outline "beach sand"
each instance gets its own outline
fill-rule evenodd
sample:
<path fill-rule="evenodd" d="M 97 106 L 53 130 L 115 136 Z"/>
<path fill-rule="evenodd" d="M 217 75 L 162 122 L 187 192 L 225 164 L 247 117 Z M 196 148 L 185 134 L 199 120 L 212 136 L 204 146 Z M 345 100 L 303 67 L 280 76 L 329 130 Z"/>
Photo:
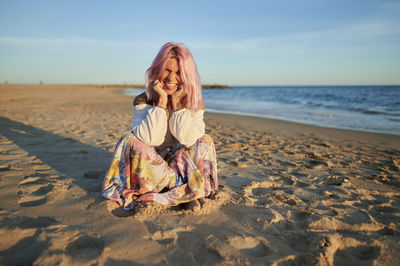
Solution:
<path fill-rule="evenodd" d="M 400 136 L 315 127 L 269 119 L 206 113 L 207 133 L 214 137 L 217 153 L 220 188 L 213 199 L 206 199 L 201 209 L 195 212 L 154 204 L 144 205 L 128 213 L 114 203 L 103 199 L 100 194 L 101 184 L 115 145 L 120 135 L 130 128 L 132 113 L 132 97 L 124 96 L 121 88 L 100 88 L 66 85 L 15 85 L 7 84 L 0 87 L 0 265 L 26 264 L 43 265 L 139 265 L 144 264 L 199 265 L 206 264 L 229 265 L 400 265 Z"/>

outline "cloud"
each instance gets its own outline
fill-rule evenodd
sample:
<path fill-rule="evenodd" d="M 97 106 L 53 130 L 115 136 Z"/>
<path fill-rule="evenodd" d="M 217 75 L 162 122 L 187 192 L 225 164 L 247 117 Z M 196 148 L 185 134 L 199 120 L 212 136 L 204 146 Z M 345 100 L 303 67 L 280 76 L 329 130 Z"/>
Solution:
<path fill-rule="evenodd" d="M 300 51 L 306 49 L 328 47 L 332 43 L 341 44 L 368 43 L 369 40 L 387 36 L 400 38 L 400 17 L 382 17 L 384 18 L 351 24 L 345 27 L 333 28 L 317 31 L 297 32 L 288 34 L 264 36 L 242 39 L 192 39 L 185 42 L 190 49 L 201 51 L 212 51 L 230 53 L 256 54 L 258 52 L 265 53 L 269 51 L 274 52 Z M 29 38 L 7 37 L 0 37 L 0 45 L 20 46 L 58 49 L 56 48 L 64 49 L 65 47 L 78 46 L 103 48 L 107 49 L 112 48 L 119 49 L 124 48 L 143 51 L 148 50 L 158 50 L 163 41 L 157 42 L 105 40 L 94 39 L 78 37 L 62 38 Z M 392 2 L 386 4 L 384 8 L 396 8 L 400 11 L 400 2 Z"/>
<path fill-rule="evenodd" d="M 132 43 L 115 41 L 103 40 L 90 39 L 78 37 L 64 38 L 27 38 L 5 37 L 0 37 L 0 44 L 21 45 L 62 45 L 60 46 L 67 45 L 91 45 L 114 46 L 125 46 L 132 45 Z"/>
<path fill-rule="evenodd" d="M 62 38 L 37 38 L 15 37 L 0 37 L 0 45 L 14 46 L 34 48 L 43 49 L 63 49 L 75 47 L 79 47 L 84 49 L 91 48 L 89 49 L 98 48 L 112 50 L 124 49 L 142 51 L 148 50 L 150 49 L 155 50 L 159 49 L 158 43 L 138 41 L 139 42 L 129 41 L 122 41 L 104 40 L 84 38 L 80 37 Z"/>
<path fill-rule="evenodd" d="M 331 43 L 338 43 L 347 44 L 363 42 L 364 43 L 379 37 L 394 36 L 400 39 L 400 20 L 396 19 L 383 19 L 352 24 L 345 27 L 335 28 L 317 31 L 312 31 L 270 36 L 232 40 L 209 40 L 203 41 L 194 40 L 188 43 L 192 49 L 208 51 L 212 50 L 234 52 L 254 52 L 267 48 L 277 50 L 300 49 L 310 47 L 323 46 Z"/>
<path fill-rule="evenodd" d="M 356 24 L 352 25 L 347 29 L 341 29 L 338 33 L 342 33 L 344 37 L 348 39 L 361 38 L 375 37 L 386 36 L 400 36 L 400 20 L 377 20 L 369 22 Z"/>
<path fill-rule="evenodd" d="M 388 13 L 399 13 L 400 11 L 400 1 L 390 1 L 392 2 L 388 2 L 383 5 L 384 11 Z"/>
<path fill-rule="evenodd" d="M 31 38 L 9 37 L 0 37 L 0 53 L 6 51 L 7 48 L 11 48 L 21 54 L 31 53 L 31 51 L 38 51 L 46 53 L 69 54 L 78 55 L 76 54 L 93 55 L 100 54 L 103 56 L 113 56 L 125 54 L 131 56 L 140 56 L 155 51 L 159 49 L 159 45 L 156 43 L 136 42 L 92 39 L 79 37 L 63 38 Z"/>

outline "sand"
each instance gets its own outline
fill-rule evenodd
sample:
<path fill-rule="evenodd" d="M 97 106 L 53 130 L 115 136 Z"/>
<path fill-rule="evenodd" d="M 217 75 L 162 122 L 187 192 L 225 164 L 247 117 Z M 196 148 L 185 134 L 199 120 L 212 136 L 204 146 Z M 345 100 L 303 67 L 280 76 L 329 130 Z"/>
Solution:
<path fill-rule="evenodd" d="M 400 136 L 314 127 L 274 120 L 218 114 L 206 114 L 207 133 L 215 139 L 218 161 L 220 188 L 213 199 L 206 199 L 201 209 L 194 212 L 175 207 L 148 204 L 128 213 L 100 196 L 100 188 L 113 148 L 121 133 L 130 128 L 132 97 L 122 95 L 122 88 L 88 88 L 64 85 L 8 85 L 0 85 L 0 265 L 26 264 L 43 265 L 122 265 L 143 264 L 200 265 L 204 264 L 229 265 L 400 265 Z"/>

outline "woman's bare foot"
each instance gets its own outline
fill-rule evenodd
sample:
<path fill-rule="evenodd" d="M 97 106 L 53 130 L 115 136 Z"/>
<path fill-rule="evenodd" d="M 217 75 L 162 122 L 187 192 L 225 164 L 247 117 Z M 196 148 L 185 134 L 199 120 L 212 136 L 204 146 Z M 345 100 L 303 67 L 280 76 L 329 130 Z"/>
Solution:
<path fill-rule="evenodd" d="M 197 211 L 200 210 L 201 206 L 199 201 L 196 199 L 184 204 L 184 206 L 183 206 L 185 210 Z"/>
<path fill-rule="evenodd" d="M 210 200 L 215 200 L 215 196 L 216 194 L 213 190 L 207 198 L 212 199 Z"/>
<path fill-rule="evenodd" d="M 205 203 L 205 199 L 203 198 L 199 198 L 198 200 L 201 206 L 202 208 Z"/>

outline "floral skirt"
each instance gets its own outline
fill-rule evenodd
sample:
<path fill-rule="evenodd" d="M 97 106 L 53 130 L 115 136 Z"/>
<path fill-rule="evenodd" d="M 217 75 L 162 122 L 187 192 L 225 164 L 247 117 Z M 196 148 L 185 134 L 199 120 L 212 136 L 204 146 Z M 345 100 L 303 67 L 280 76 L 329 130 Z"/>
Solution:
<path fill-rule="evenodd" d="M 198 139 L 196 143 L 189 148 L 179 145 L 174 146 L 162 157 L 154 147 L 146 145 L 136 138 L 132 132 L 128 131 L 122 135 L 115 148 L 112 160 L 103 183 L 102 192 L 103 197 L 114 201 L 127 210 L 133 209 L 137 205 L 142 202 L 154 201 L 166 205 L 176 205 L 207 196 L 218 187 L 216 154 L 213 141 L 210 136 L 205 135 Z"/>

